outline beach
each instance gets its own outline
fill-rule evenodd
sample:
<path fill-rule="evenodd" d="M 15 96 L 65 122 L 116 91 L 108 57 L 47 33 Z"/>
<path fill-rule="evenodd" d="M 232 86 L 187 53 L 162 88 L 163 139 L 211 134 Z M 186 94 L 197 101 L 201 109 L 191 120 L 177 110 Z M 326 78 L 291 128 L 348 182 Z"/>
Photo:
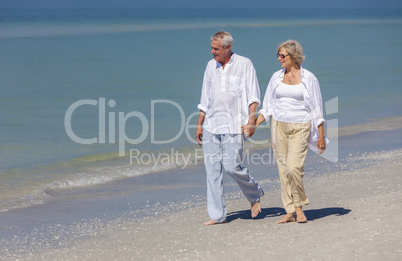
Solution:
<path fill-rule="evenodd" d="M 284 14 L 282 9 L 230 9 L 218 15 L 213 8 L 166 10 L 162 8 L 136 9 L 0 9 L 0 83 L 2 90 L 0 107 L 0 260 L 329 260 L 400 260 L 402 256 L 401 215 L 402 99 L 400 53 L 393 51 L 402 46 L 402 9 L 293 9 Z M 207 227 L 201 225 L 209 219 L 206 207 L 206 180 L 202 152 L 194 138 L 204 70 L 210 58 L 210 34 L 223 29 L 233 34 L 235 53 L 250 58 L 257 72 L 262 101 L 272 73 L 280 69 L 276 54 L 277 44 L 293 38 L 302 44 L 306 58 L 302 65 L 319 79 L 323 102 L 326 133 L 330 141 L 324 154 L 320 156 L 310 150 L 307 156 L 304 181 L 310 204 L 304 208 L 308 223 L 275 224 L 285 213 L 281 203 L 278 171 L 271 146 L 269 124 L 261 124 L 252 138 L 245 141 L 245 165 L 265 192 L 262 202 L 262 214 L 251 220 L 249 205 L 233 180 L 224 175 L 226 205 L 229 213 L 227 224 Z M 384 50 L 391 50 L 392 56 L 384 55 Z"/>

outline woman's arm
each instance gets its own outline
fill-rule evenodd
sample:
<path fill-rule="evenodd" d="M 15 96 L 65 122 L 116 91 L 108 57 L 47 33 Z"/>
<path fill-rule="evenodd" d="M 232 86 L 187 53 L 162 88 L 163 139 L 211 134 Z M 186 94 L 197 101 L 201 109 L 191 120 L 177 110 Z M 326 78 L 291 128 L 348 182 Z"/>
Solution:
<path fill-rule="evenodd" d="M 258 127 L 261 123 L 265 121 L 265 119 L 263 115 L 261 114 L 259 114 L 256 120 L 256 122 L 255 126 Z"/>

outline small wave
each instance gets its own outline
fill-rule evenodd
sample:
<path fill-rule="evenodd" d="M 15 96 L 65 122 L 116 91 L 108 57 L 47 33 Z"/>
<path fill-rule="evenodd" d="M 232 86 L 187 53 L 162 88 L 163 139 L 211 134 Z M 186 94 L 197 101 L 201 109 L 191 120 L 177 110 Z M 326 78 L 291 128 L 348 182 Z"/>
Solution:
<path fill-rule="evenodd" d="M 45 191 L 40 189 L 35 189 L 37 190 L 32 191 L 28 194 L 17 198 L 9 198 L 1 201 L 0 204 L 0 213 L 3 212 L 7 212 L 12 210 L 31 207 L 36 205 L 40 205 L 45 203 L 51 198 Z"/>
<path fill-rule="evenodd" d="M 70 178 L 66 180 L 55 181 L 48 185 L 50 189 L 69 189 L 103 184 L 120 179 L 133 177 L 156 173 L 179 168 L 183 169 L 184 168 L 193 166 L 202 161 L 202 151 L 201 151 L 193 147 L 180 150 L 170 149 L 170 150 L 150 152 L 142 152 L 138 150 L 131 150 L 129 153 L 130 157 L 125 157 L 127 164 L 113 166 L 87 168 L 87 172 L 78 174 L 74 178 Z M 95 155 L 90 157 L 91 159 L 104 160 L 110 160 L 111 158 L 105 155 L 115 155 L 112 153 L 110 154 L 104 154 L 100 157 Z M 82 160 L 82 158 L 73 161 Z"/>

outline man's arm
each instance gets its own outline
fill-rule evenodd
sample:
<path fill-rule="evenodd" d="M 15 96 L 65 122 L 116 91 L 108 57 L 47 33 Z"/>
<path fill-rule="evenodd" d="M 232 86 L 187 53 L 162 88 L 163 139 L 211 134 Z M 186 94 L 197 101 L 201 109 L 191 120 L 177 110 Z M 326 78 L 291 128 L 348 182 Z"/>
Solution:
<path fill-rule="evenodd" d="M 242 127 L 245 133 L 246 138 L 249 138 L 254 134 L 256 126 L 256 117 L 257 113 L 258 103 L 255 102 L 249 105 L 249 112 L 250 114 L 249 119 L 247 124 L 243 126 Z"/>
<path fill-rule="evenodd" d="M 203 145 L 202 144 L 202 140 L 203 132 L 202 125 L 204 121 L 206 115 L 204 111 L 200 110 L 200 112 L 197 124 L 196 131 L 196 139 L 199 146 Z"/>

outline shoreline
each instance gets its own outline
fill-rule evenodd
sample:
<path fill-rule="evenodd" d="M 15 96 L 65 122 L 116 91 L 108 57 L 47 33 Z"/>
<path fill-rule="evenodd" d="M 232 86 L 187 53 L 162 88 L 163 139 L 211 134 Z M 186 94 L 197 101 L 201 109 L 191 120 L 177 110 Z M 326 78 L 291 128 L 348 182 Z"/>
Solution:
<path fill-rule="evenodd" d="M 136 160 L 142 160 L 140 165 L 131 163 L 132 158 L 117 158 L 117 162 L 110 161 L 109 156 L 115 158 L 115 153 L 88 155 L 81 158 L 73 159 L 66 162 L 60 162 L 50 166 L 42 167 L 42 171 L 53 171 L 57 172 L 57 166 L 61 166 L 63 175 L 52 175 L 54 179 L 53 182 L 50 175 L 48 179 L 41 180 L 37 183 L 27 184 L 35 181 L 30 179 L 28 183 L 20 187 L 4 188 L 6 192 L 2 198 L 4 204 L 1 204 L 0 213 L 6 213 L 21 209 L 40 206 L 51 201 L 53 192 L 57 194 L 63 193 L 63 191 L 71 191 L 84 190 L 100 187 L 108 186 L 108 184 L 146 175 L 150 175 L 168 173 L 185 169 L 189 171 L 202 165 L 202 150 L 199 146 L 188 147 L 180 148 L 171 148 L 170 150 L 152 151 L 144 152 L 137 156 Z M 360 135 L 364 136 L 370 133 L 381 131 L 396 131 L 402 128 L 402 116 L 396 116 L 369 120 L 364 123 L 342 127 L 335 133 L 341 140 L 348 139 L 354 135 Z M 259 145 L 247 141 L 245 144 L 245 161 L 250 162 L 251 157 L 261 155 L 260 151 L 266 150 L 270 150 L 270 143 Z M 331 152 L 330 147 L 323 156 L 323 157 L 332 161 L 336 160 L 337 150 Z M 269 138 L 269 130 L 261 129 L 257 134 L 257 140 L 261 140 Z M 273 160 L 273 156 L 266 153 L 259 159 L 265 163 L 271 165 Z M 327 130 L 329 137 L 331 146 L 339 141 L 335 138 L 329 135 L 333 132 L 332 128 Z M 41 171 L 41 168 L 29 170 L 30 172 Z M 17 171 L 14 175 L 26 175 Z M 106 160 L 98 162 L 99 158 Z M 26 189 L 29 184 L 31 189 Z M 151 161 L 154 158 L 159 161 Z M 89 165 L 85 167 L 85 162 Z M 130 164 L 126 166 L 125 162 Z M 9 195 L 15 195 L 14 198 Z M 72 172 L 68 171 L 72 168 Z"/>
<path fill-rule="evenodd" d="M 87 229 L 88 237 L 71 242 L 67 245 L 35 252 L 22 253 L 12 257 L 24 260 L 140 260 L 196 260 L 242 260 L 246 258 L 253 260 L 267 258 L 275 260 L 287 260 L 291 259 L 302 260 L 376 260 L 380 258 L 388 260 L 399 260 L 402 256 L 402 236 L 399 232 L 402 227 L 402 207 L 401 203 L 402 189 L 402 149 L 364 155 L 361 160 L 370 161 L 381 156 L 381 161 L 373 166 L 347 171 L 334 172 L 305 179 L 306 190 L 312 203 L 304 208 L 308 220 L 306 224 L 291 223 L 279 225 L 275 223 L 284 213 L 281 203 L 279 191 L 269 191 L 262 199 L 262 212 L 255 220 L 251 219 L 248 202 L 244 198 L 227 200 L 228 224 L 204 227 L 202 223 L 208 219 L 205 206 L 191 206 L 184 210 L 159 216 L 138 219 L 118 220 L 101 226 L 94 223 L 92 229 L 82 227 L 82 234 Z"/>

